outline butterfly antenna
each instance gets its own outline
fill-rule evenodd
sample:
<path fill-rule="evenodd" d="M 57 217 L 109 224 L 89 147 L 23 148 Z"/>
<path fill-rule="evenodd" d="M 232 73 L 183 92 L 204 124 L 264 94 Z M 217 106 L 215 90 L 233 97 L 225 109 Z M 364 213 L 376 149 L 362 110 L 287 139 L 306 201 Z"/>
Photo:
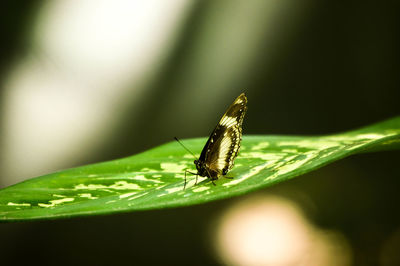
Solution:
<path fill-rule="evenodd" d="M 196 159 L 198 158 L 184 145 L 179 141 L 177 137 L 174 137 L 175 140 L 186 150 L 191 154 L 192 154 L 192 156 Z"/>

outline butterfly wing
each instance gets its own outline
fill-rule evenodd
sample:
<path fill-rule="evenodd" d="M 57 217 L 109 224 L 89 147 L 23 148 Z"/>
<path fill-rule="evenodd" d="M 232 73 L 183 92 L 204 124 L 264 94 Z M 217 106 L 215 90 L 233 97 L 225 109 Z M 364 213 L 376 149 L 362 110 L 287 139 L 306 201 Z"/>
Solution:
<path fill-rule="evenodd" d="M 212 176 L 209 177 L 217 177 L 221 175 L 225 175 L 234 165 L 234 160 L 239 152 L 242 133 L 242 125 L 244 116 L 247 109 L 247 98 L 243 92 L 231 105 L 224 114 L 209 138 L 200 156 L 199 161 L 203 161 L 206 169 Z"/>

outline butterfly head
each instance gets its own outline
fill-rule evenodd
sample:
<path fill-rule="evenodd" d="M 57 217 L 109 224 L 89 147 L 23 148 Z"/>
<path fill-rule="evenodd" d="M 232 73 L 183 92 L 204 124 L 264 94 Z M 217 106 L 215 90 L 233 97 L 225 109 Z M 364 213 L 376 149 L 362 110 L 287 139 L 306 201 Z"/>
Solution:
<path fill-rule="evenodd" d="M 205 163 L 203 161 L 199 160 L 194 160 L 194 164 L 196 165 L 196 168 L 198 172 L 198 175 L 203 176 L 207 176 L 207 171 L 205 167 Z"/>
<path fill-rule="evenodd" d="M 200 161 L 196 159 L 195 161 L 194 159 L 194 163 L 196 166 L 197 170 L 201 169 L 201 162 Z"/>

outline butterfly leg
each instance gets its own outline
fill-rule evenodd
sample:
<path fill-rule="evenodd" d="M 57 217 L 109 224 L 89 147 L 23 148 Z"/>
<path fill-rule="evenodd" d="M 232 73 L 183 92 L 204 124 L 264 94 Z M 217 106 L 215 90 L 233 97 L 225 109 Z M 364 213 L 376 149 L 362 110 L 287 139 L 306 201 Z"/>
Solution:
<path fill-rule="evenodd" d="M 234 177 L 226 176 L 225 177 L 225 178 L 230 179 L 234 179 Z"/>
<path fill-rule="evenodd" d="M 196 181 L 195 186 L 197 183 L 198 173 L 194 173 L 187 170 L 185 170 L 184 184 L 184 188 L 183 188 L 185 191 L 186 183 L 187 183 L 186 174 L 189 173 L 193 175 L 196 175 Z"/>
<path fill-rule="evenodd" d="M 183 190 L 185 190 L 186 184 L 186 176 L 187 170 L 185 170 L 184 181 L 184 186 Z"/>

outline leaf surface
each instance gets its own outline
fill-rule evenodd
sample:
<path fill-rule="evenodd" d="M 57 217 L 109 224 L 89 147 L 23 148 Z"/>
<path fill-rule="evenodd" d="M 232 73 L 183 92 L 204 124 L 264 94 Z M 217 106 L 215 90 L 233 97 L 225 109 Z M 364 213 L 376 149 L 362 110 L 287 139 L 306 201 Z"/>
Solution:
<path fill-rule="evenodd" d="M 334 135 L 306 137 L 302 136 L 244 136 L 240 153 L 235 162 L 235 166 L 227 175 L 233 179 L 223 177 L 216 181 L 216 187 L 205 178 L 199 177 L 199 182 L 195 186 L 195 176 L 188 175 L 186 189 L 184 189 L 184 170 L 196 171 L 192 157 L 177 142 L 171 142 L 136 155 L 121 159 L 74 168 L 38 177 L 0 190 L 0 221 L 9 221 L 62 218 L 164 208 L 193 205 L 235 196 L 269 186 L 314 170 L 324 165 L 353 154 L 363 152 L 387 150 L 400 148 L 400 116 L 362 129 Z M 183 140 L 184 144 L 198 156 L 206 142 L 206 138 Z"/>

